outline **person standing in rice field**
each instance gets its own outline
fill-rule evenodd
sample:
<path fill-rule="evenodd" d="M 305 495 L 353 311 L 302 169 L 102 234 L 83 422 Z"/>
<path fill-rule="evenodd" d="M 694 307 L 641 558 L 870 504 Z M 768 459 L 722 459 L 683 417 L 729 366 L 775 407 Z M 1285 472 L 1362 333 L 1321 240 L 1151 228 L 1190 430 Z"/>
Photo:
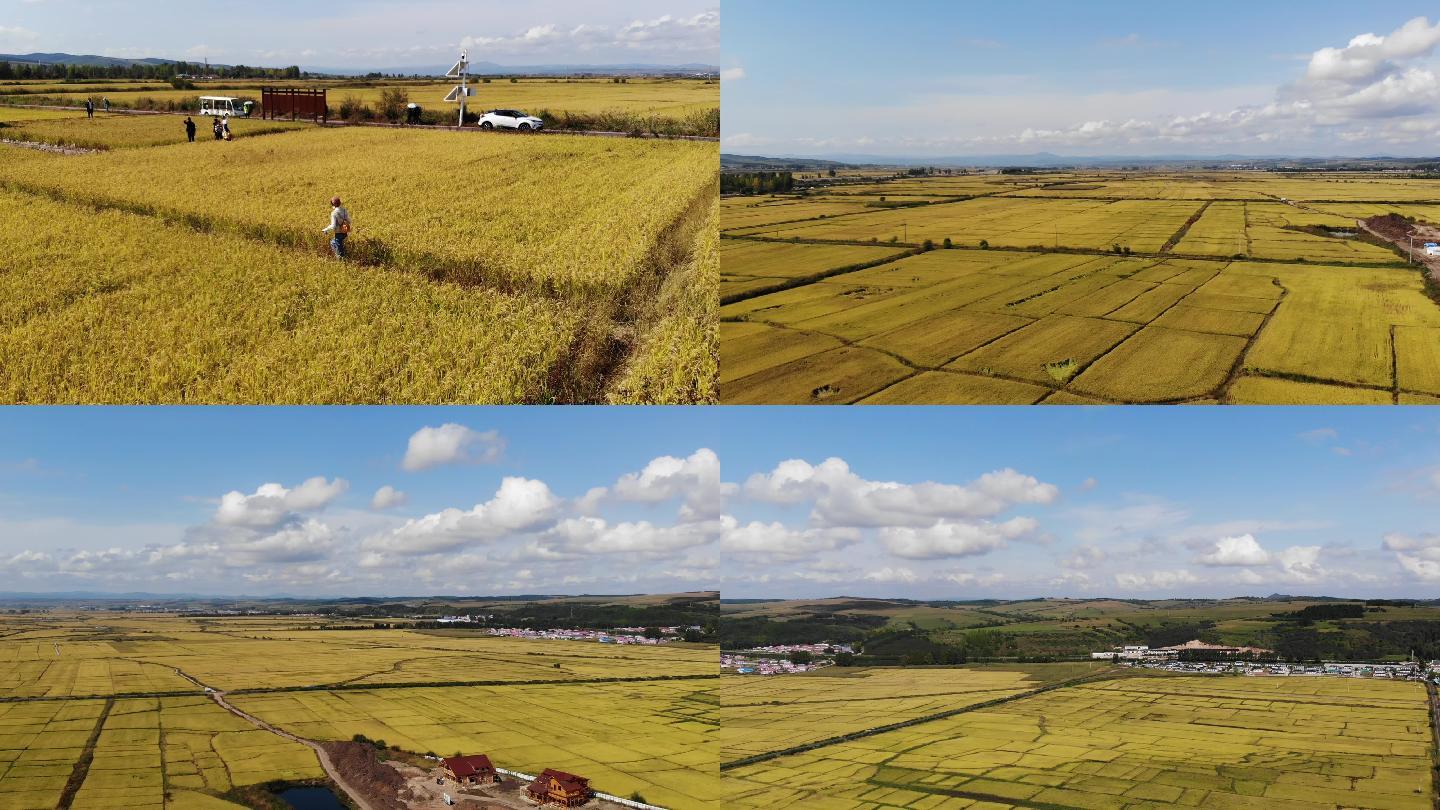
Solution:
<path fill-rule="evenodd" d="M 223 136 L 220 119 L 215 117 L 212 122 L 212 128 L 215 140 L 220 141 Z"/>
<path fill-rule="evenodd" d="M 345 242 L 352 229 L 352 224 L 349 212 L 344 208 L 340 196 L 332 197 L 331 204 L 332 208 L 330 225 L 323 230 L 321 234 L 333 234 L 330 244 L 331 249 L 337 259 L 343 260 L 346 258 L 345 251 Z"/>
<path fill-rule="evenodd" d="M 189 142 L 194 143 L 196 139 L 197 126 L 191 118 L 188 115 L 184 123 L 187 136 Z"/>
<path fill-rule="evenodd" d="M 110 111 L 110 103 L 107 96 L 103 100 L 104 111 L 108 114 Z"/>
<path fill-rule="evenodd" d="M 87 114 L 87 118 L 93 118 L 94 112 L 94 104 L 92 100 L 87 98 L 85 104 L 85 109 Z"/>

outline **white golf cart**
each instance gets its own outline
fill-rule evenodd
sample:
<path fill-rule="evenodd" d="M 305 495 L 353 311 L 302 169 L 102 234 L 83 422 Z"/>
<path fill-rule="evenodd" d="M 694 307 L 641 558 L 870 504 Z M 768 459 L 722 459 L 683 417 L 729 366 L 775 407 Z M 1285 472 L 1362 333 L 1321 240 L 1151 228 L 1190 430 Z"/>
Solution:
<path fill-rule="evenodd" d="M 224 117 L 249 117 L 254 102 L 243 102 L 239 99 L 234 97 L 200 96 L 200 116 Z"/>

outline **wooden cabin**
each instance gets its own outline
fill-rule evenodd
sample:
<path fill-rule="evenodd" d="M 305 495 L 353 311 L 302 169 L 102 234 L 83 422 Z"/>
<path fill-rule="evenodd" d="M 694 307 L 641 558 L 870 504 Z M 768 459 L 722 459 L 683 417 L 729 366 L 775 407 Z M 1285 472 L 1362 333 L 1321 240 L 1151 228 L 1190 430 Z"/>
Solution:
<path fill-rule="evenodd" d="M 578 807 L 589 801 L 593 794 L 586 778 L 552 769 L 545 769 L 527 788 L 528 797 L 542 805 L 554 805 L 564 807 Z"/>
<path fill-rule="evenodd" d="M 475 755 L 447 758 L 443 760 L 443 765 L 447 774 L 459 784 L 488 784 L 498 782 L 498 773 L 486 754 Z"/>

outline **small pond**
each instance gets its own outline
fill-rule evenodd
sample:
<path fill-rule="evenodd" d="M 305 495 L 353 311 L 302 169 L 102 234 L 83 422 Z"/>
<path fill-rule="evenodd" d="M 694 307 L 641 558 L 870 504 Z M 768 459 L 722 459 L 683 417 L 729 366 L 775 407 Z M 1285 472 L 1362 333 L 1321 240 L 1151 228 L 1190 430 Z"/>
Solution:
<path fill-rule="evenodd" d="M 296 810 L 347 810 L 341 802 L 328 787 L 318 786 L 306 786 L 285 789 L 278 794 L 281 799 Z"/>

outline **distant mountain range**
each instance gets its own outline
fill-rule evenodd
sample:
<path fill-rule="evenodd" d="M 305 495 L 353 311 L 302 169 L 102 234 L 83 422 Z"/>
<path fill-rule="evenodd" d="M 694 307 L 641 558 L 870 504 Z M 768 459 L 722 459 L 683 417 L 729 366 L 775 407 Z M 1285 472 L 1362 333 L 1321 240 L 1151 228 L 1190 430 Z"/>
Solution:
<path fill-rule="evenodd" d="M 830 168 L 859 167 L 1019 168 L 1026 169 L 1099 168 L 1141 167 L 1148 168 L 1240 165 L 1267 168 L 1290 166 L 1303 168 L 1372 167 L 1392 166 L 1403 167 L 1440 162 L 1440 157 L 1367 156 L 1363 157 L 1299 157 L 1279 155 L 1262 156 L 1230 154 L 1210 156 L 1178 155 L 1152 156 L 1064 156 L 1047 153 L 1023 155 L 998 155 L 951 157 L 903 157 L 868 155 L 839 155 L 823 157 L 760 156 L 721 154 L 722 169 L 736 171 L 822 171 Z"/>
<path fill-rule="evenodd" d="M 490 62 L 471 62 L 472 75 L 539 75 L 550 76 L 588 74 L 613 76 L 719 74 L 718 66 L 700 63 L 669 65 L 638 63 L 606 65 L 580 64 L 555 64 L 508 66 Z M 38 52 L 26 54 L 0 54 L 0 62 L 46 65 L 72 65 L 92 67 L 127 67 L 133 65 L 159 66 L 184 61 L 192 65 L 195 61 L 158 58 L 136 59 L 104 56 Z M 404 67 L 374 68 L 350 68 L 302 66 L 306 72 L 343 76 L 356 76 L 374 72 L 405 75 L 442 76 L 451 68 L 450 64 Z M 211 68 L 225 68 L 231 65 L 212 63 Z"/>
<path fill-rule="evenodd" d="M 1280 155 L 1250 155 L 1228 154 L 1209 156 L 1187 155 L 1133 156 L 1065 156 L 1042 152 L 1033 154 L 924 157 L 902 157 L 854 154 L 831 155 L 822 157 L 800 156 L 764 156 L 721 154 L 722 170 L 739 171 L 823 171 L 831 168 L 854 167 L 905 167 L 1058 169 L 1062 168 L 1183 167 L 1240 165 L 1267 168 L 1290 166 L 1303 168 L 1372 167 L 1390 166 L 1403 167 L 1440 162 L 1440 157 L 1407 157 L 1385 156 L 1351 157 L 1300 157 Z"/>
<path fill-rule="evenodd" d="M 0 54 L 0 62 L 9 62 L 13 64 L 72 65 L 92 67 L 127 67 L 133 65 L 157 66 L 167 64 L 176 64 L 179 60 L 152 58 L 136 59 L 111 57 L 95 55 L 79 55 L 64 53 L 37 53 L 24 54 Z M 228 67 L 223 65 L 212 65 L 212 67 Z"/>

